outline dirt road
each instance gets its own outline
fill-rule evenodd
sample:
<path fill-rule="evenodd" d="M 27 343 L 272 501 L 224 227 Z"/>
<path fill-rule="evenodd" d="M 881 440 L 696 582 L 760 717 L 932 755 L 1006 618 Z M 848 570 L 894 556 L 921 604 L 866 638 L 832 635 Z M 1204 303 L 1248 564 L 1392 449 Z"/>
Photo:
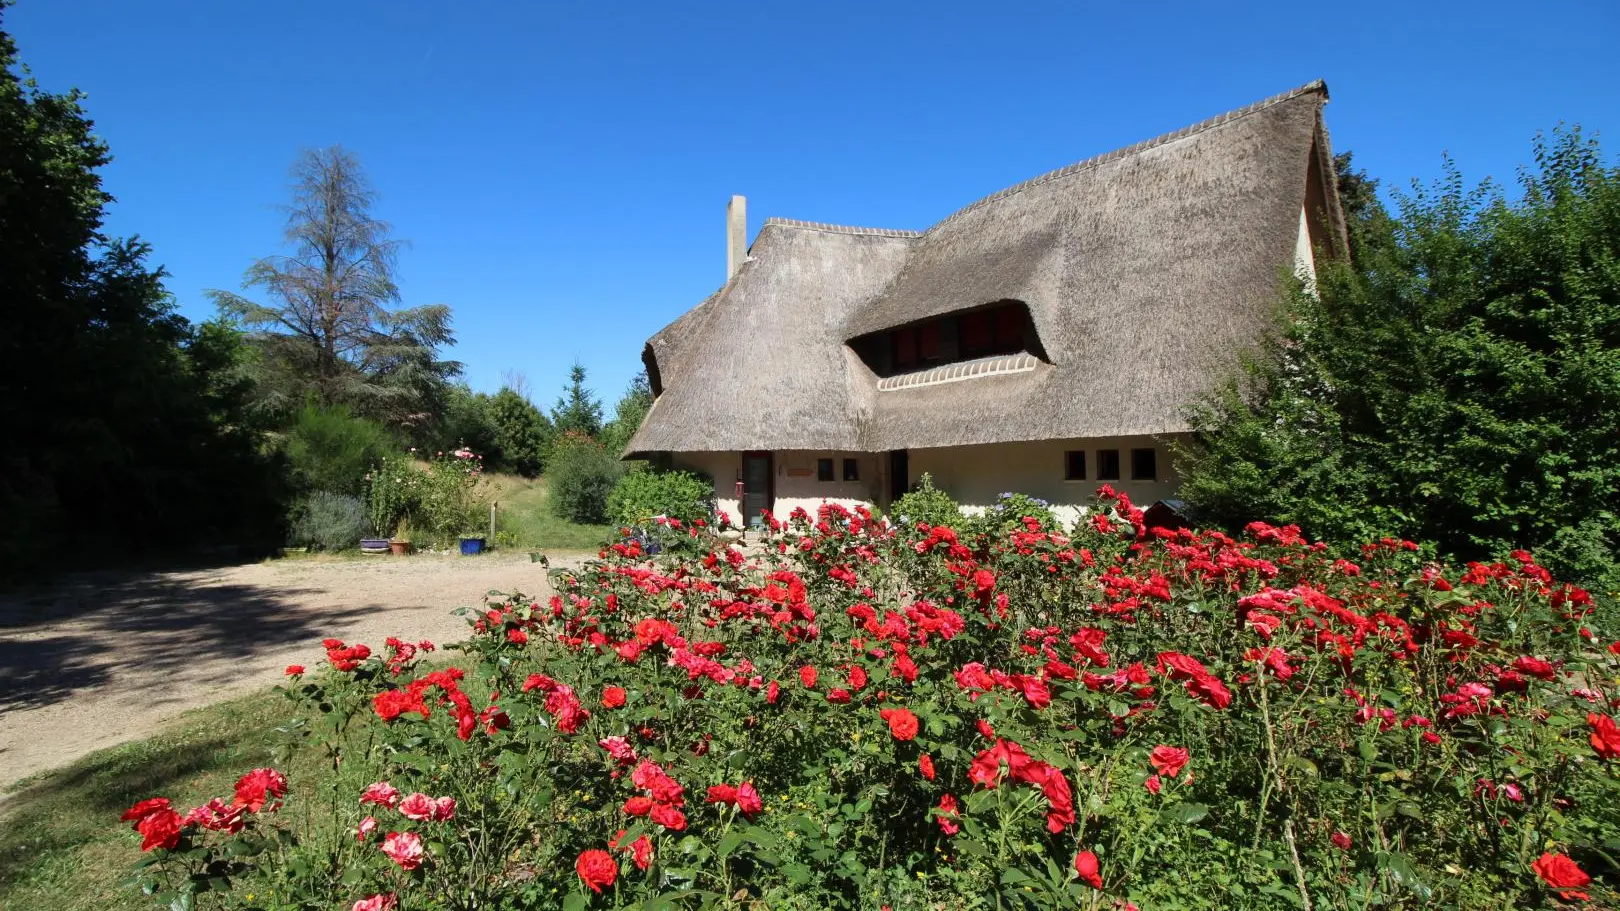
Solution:
<path fill-rule="evenodd" d="M 386 636 L 449 642 L 465 637 L 466 621 L 450 612 L 458 606 L 477 606 L 486 592 L 520 590 L 533 597 L 545 593 L 544 569 L 524 555 L 469 558 L 420 555 L 408 559 L 384 557 L 334 561 L 295 560 L 179 572 L 78 575 L 35 589 L 0 592 L 0 792 L 29 775 L 73 761 L 94 750 L 147 735 L 181 712 L 276 683 L 289 663 L 314 665 L 323 653 L 319 642 L 328 635 L 381 648 Z M 582 557 L 552 556 L 553 566 L 576 564 Z"/>

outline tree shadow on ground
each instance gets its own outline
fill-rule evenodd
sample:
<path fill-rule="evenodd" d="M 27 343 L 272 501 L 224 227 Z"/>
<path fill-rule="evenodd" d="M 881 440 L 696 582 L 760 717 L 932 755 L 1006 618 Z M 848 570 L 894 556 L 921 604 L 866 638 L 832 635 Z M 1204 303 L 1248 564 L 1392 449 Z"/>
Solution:
<path fill-rule="evenodd" d="M 111 682 L 161 703 L 178 698 L 163 692 L 170 678 L 190 673 L 193 679 L 200 658 L 241 658 L 316 639 L 380 609 L 375 604 L 310 609 L 310 602 L 326 592 L 318 588 L 261 587 L 237 584 L 212 584 L 208 573 L 150 573 L 116 579 L 82 576 L 42 605 L 40 594 L 0 596 L 0 714 L 59 703 L 78 693 Z M 53 630 L 28 630 L 70 616 Z"/>

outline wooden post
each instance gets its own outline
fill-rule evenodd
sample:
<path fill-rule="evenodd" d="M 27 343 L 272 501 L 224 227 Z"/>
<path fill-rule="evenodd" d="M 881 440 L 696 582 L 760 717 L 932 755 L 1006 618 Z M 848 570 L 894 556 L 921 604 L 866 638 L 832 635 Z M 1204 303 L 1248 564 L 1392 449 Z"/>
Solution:
<path fill-rule="evenodd" d="M 489 541 L 492 546 L 494 542 L 496 529 L 496 517 L 497 503 L 492 501 L 490 506 L 489 523 Z"/>

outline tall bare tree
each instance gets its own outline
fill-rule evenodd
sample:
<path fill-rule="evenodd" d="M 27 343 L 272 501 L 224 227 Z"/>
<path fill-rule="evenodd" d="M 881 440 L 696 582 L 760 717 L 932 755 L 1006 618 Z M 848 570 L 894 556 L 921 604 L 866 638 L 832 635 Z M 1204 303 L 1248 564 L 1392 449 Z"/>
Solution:
<path fill-rule="evenodd" d="M 244 326 L 258 351 L 265 408 L 285 413 L 311 393 L 326 404 L 344 403 L 361 413 L 407 428 L 431 421 L 442 403 L 446 381 L 460 372 L 460 364 L 439 358 L 440 348 L 454 342 L 449 306 L 438 304 L 395 310 L 401 299 L 394 272 L 402 241 L 390 237 L 390 225 L 371 214 L 377 197 L 356 157 L 339 146 L 303 152 L 291 169 L 293 193 L 283 237 L 293 253 L 259 260 L 245 273 L 244 288 L 262 288 L 269 301 L 262 304 L 230 291 L 208 291 L 222 313 Z"/>

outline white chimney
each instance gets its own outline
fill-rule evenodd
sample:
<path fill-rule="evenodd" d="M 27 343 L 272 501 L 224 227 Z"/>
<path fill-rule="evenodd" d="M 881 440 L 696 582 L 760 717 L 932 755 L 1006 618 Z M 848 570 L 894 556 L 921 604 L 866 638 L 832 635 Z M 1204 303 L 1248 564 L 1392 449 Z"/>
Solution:
<path fill-rule="evenodd" d="M 746 203 L 745 196 L 733 195 L 727 205 L 727 281 L 732 278 L 745 260 L 747 248 Z"/>

